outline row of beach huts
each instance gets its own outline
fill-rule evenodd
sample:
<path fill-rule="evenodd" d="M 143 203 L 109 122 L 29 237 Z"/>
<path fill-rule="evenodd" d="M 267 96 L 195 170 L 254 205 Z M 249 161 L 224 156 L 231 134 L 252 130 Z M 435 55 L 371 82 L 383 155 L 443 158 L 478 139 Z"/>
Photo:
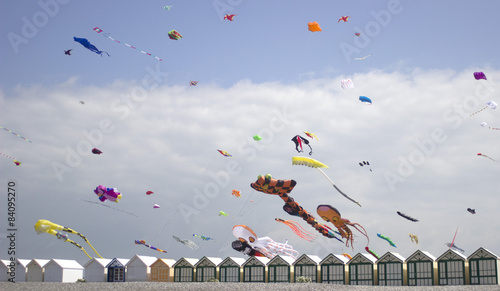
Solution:
<path fill-rule="evenodd" d="M 294 283 L 300 277 L 310 278 L 311 282 L 318 283 L 355 285 L 418 286 L 445 285 L 498 285 L 499 263 L 500 257 L 481 247 L 468 257 L 450 248 L 437 258 L 425 251 L 416 250 L 408 259 L 395 252 L 387 252 L 378 259 L 367 253 L 359 253 L 350 259 L 342 255 L 330 254 L 322 259 L 317 256 L 304 254 L 296 259 L 286 256 L 277 256 L 271 259 L 263 257 L 251 257 L 247 259 L 235 257 L 220 258 L 212 257 L 204 257 L 200 259 L 182 258 L 178 260 L 158 258 L 149 256 L 136 255 L 130 259 L 104 259 L 92 258 L 82 267 L 76 260 L 54 259 L 48 260 L 40 259 L 26 260 L 18 259 L 13 263 L 7 260 L 1 260 L 0 269 L 0 281 L 7 281 L 15 275 L 15 282 L 75 282 L 83 279 L 87 282 L 134 282 L 143 281 L 166 282 L 204 282 L 216 279 L 220 282 L 277 282 Z M 16 273 L 12 273 L 14 264 Z"/>

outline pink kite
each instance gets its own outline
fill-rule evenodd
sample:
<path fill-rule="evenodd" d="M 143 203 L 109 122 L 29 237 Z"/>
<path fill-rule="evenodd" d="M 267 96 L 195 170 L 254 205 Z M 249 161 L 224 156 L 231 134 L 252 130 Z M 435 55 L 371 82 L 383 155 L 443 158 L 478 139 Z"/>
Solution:
<path fill-rule="evenodd" d="M 116 188 L 107 188 L 101 185 L 99 185 L 94 191 L 96 195 L 98 195 L 100 201 L 103 202 L 107 200 L 109 200 L 118 203 L 122 196 L 120 192 L 118 192 Z"/>
<path fill-rule="evenodd" d="M 155 192 L 151 191 L 147 191 L 146 194 L 149 195 L 153 194 Z"/>

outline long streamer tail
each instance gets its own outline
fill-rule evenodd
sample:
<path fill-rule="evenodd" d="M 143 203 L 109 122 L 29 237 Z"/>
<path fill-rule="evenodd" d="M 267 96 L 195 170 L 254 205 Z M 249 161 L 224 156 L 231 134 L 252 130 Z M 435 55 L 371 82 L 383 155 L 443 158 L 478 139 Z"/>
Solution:
<path fill-rule="evenodd" d="M 351 198 L 346 194 L 341 191 L 335 184 L 320 168 L 315 168 L 324 175 L 330 182 L 335 189 L 342 195 L 349 200 L 355 203 L 359 206 L 361 207 L 361 204 L 355 200 Z"/>

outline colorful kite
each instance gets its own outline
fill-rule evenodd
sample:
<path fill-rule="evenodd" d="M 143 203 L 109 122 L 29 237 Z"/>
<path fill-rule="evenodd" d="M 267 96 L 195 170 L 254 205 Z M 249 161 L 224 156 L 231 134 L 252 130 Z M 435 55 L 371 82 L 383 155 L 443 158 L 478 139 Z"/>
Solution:
<path fill-rule="evenodd" d="M 65 55 L 71 55 L 71 53 L 72 49 L 68 49 L 70 50 L 66 50 L 64 51 Z"/>
<path fill-rule="evenodd" d="M 365 96 L 360 96 L 359 99 L 361 102 L 365 102 L 370 104 L 371 106 L 372 102 L 371 99 Z"/>
<path fill-rule="evenodd" d="M 154 192 L 152 191 L 147 191 L 146 194 L 149 195 L 154 194 Z"/>
<path fill-rule="evenodd" d="M 476 213 L 475 209 L 467 208 L 467 211 L 471 213 L 472 214 L 476 214 Z"/>
<path fill-rule="evenodd" d="M 17 166 L 21 165 L 21 162 L 19 161 L 15 158 L 11 156 L 7 155 L 3 153 L 0 153 L 2 155 L 11 159 L 13 159 L 13 161 L 16 165 Z"/>
<path fill-rule="evenodd" d="M 485 122 L 482 122 L 480 125 L 483 127 L 488 127 L 489 129 L 496 130 L 500 130 L 500 128 L 493 127 L 487 126 L 489 125 Z"/>
<path fill-rule="evenodd" d="M 363 161 L 358 164 L 362 167 L 365 166 L 370 166 L 370 165 L 368 161 Z M 370 170 L 371 171 L 372 171 L 371 167 Z"/>
<path fill-rule="evenodd" d="M 316 235 L 309 232 L 304 229 L 296 222 L 292 220 L 284 220 L 280 218 L 275 218 L 275 221 L 280 222 L 290 227 L 294 233 L 300 237 L 305 239 L 309 241 L 313 241 L 316 237 Z"/>
<path fill-rule="evenodd" d="M 237 251 L 245 254 L 252 257 L 254 256 L 261 257 L 265 257 L 265 255 L 254 249 L 250 246 L 248 242 L 239 240 L 236 240 L 232 242 L 232 248 Z"/>
<path fill-rule="evenodd" d="M 232 191 L 232 195 L 238 198 L 242 196 L 241 195 L 240 191 L 239 191 L 235 189 L 233 190 Z"/>
<path fill-rule="evenodd" d="M 95 154 L 99 155 L 103 153 L 102 151 L 96 148 L 93 148 L 92 151 L 93 154 Z"/>
<path fill-rule="evenodd" d="M 312 139 L 317 139 L 315 140 L 319 141 L 316 135 L 315 134 L 310 132 L 304 131 L 304 132 L 308 137 Z"/>
<path fill-rule="evenodd" d="M 451 243 L 446 243 L 447 246 L 451 249 L 452 249 L 462 252 L 460 253 L 464 253 L 464 250 L 458 247 L 454 244 L 455 239 L 458 231 L 458 227 L 457 227 L 454 237 Z"/>
<path fill-rule="evenodd" d="M 174 40 L 178 40 L 183 37 L 180 33 L 174 30 L 172 30 L 168 32 L 168 35 L 170 39 Z"/>
<path fill-rule="evenodd" d="M 354 88 L 354 85 L 352 80 L 350 79 L 343 79 L 345 80 L 341 80 L 341 87 L 344 89 L 350 88 Z"/>
<path fill-rule="evenodd" d="M 472 116 L 486 109 L 487 108 L 496 109 L 497 107 L 497 103 L 493 101 L 490 101 L 486 103 L 486 106 L 479 110 L 469 115 Z"/>
<path fill-rule="evenodd" d="M 234 236 L 240 241 L 248 243 L 252 248 L 260 253 L 265 255 L 267 258 L 271 259 L 278 255 L 284 255 L 289 256 L 296 260 L 299 254 L 292 246 L 285 243 L 278 243 L 274 241 L 268 237 L 264 237 L 258 238 L 254 231 L 249 227 L 245 225 L 235 225 L 232 231 Z"/>
<path fill-rule="evenodd" d="M 228 216 L 228 214 L 223 211 L 219 211 L 218 217 L 219 216 Z"/>
<path fill-rule="evenodd" d="M 396 247 L 396 246 L 389 237 L 387 237 L 383 235 L 377 233 L 377 236 L 382 239 L 386 240 L 391 246 Z"/>
<path fill-rule="evenodd" d="M 350 260 L 352 259 L 352 256 L 346 253 L 342 253 L 343 256 Z"/>
<path fill-rule="evenodd" d="M 397 214 L 404 218 L 413 222 L 418 222 L 418 219 L 413 218 L 405 214 L 398 211 L 397 210 Z"/>
<path fill-rule="evenodd" d="M 99 258 L 103 258 L 100 255 L 91 244 L 87 238 L 82 234 L 72 229 L 56 224 L 44 219 L 40 219 L 34 226 L 35 230 L 37 234 L 46 233 L 56 236 L 56 237 L 72 244 L 77 247 L 81 250 L 91 259 L 93 258 L 87 253 L 83 247 L 70 239 L 68 237 L 66 234 L 62 233 L 63 231 L 66 232 L 78 235 L 92 248 Z"/>
<path fill-rule="evenodd" d="M 6 131 L 11 133 L 31 143 L 32 143 L 32 141 L 12 131 L 2 126 L 0 126 L 0 128 L 5 130 Z"/>
<path fill-rule="evenodd" d="M 371 54 L 360 58 L 354 58 L 354 60 L 358 60 L 363 61 L 367 58 L 373 55 L 371 55 Z"/>
<path fill-rule="evenodd" d="M 304 165 L 310 167 L 315 168 L 321 173 L 325 176 L 335 189 L 342 195 L 349 200 L 355 203 L 361 207 L 361 204 L 355 200 L 351 198 L 346 194 L 341 191 L 335 184 L 324 172 L 321 168 L 328 168 L 328 166 L 318 161 L 311 158 L 305 157 L 295 156 L 297 157 L 292 157 L 292 165 Z"/>
<path fill-rule="evenodd" d="M 255 141 L 259 141 L 263 139 L 262 138 L 260 135 L 254 135 L 253 138 Z"/>
<path fill-rule="evenodd" d="M 478 80 L 482 79 L 487 80 L 487 79 L 484 73 L 482 72 L 474 72 L 473 74 L 475 79 Z"/>
<path fill-rule="evenodd" d="M 98 195 L 100 201 L 103 202 L 107 200 L 107 199 L 114 202 L 118 203 L 122 196 L 120 192 L 118 192 L 116 188 L 107 188 L 101 185 L 99 185 L 94 191 L 96 195 Z"/>
<path fill-rule="evenodd" d="M 103 56 L 103 53 L 105 53 L 109 56 L 110 56 L 107 52 L 101 51 L 99 50 L 86 39 L 84 38 L 78 38 L 74 37 L 74 41 L 78 42 L 83 45 L 83 46 L 91 51 L 100 55 Z"/>
<path fill-rule="evenodd" d="M 143 245 L 152 249 L 160 252 L 167 253 L 167 251 L 160 249 L 157 248 L 148 244 L 146 244 L 145 240 L 135 240 L 135 244 Z"/>
<path fill-rule="evenodd" d="M 479 153 L 478 152 L 477 156 L 485 157 L 493 161 L 497 162 L 499 162 L 486 155 Z"/>
<path fill-rule="evenodd" d="M 206 241 L 211 240 L 216 240 L 214 239 L 203 235 L 193 234 L 194 237 L 198 237 L 201 238 L 201 239 Z"/>
<path fill-rule="evenodd" d="M 355 31 L 355 36 L 359 37 L 361 34 L 362 33 L 356 32 Z"/>
<path fill-rule="evenodd" d="M 409 234 L 409 237 L 411 238 L 412 244 L 413 242 L 417 244 L 418 244 L 418 236 L 413 234 Z"/>
<path fill-rule="evenodd" d="M 198 83 L 198 81 L 190 81 L 190 86 L 196 86 Z"/>
<path fill-rule="evenodd" d="M 178 237 L 174 235 L 173 238 L 177 241 L 181 243 L 194 250 L 199 250 L 199 246 L 195 243 L 191 241 L 186 239 L 186 240 L 181 239 Z"/>
<path fill-rule="evenodd" d="M 309 144 L 309 142 L 308 140 L 304 138 L 299 135 L 297 135 L 291 139 L 295 144 L 297 152 L 303 152 L 303 150 L 302 143 L 306 144 L 310 149 L 309 155 L 312 155 L 312 148 Z M 299 149 L 300 146 L 300 151 Z"/>
<path fill-rule="evenodd" d="M 224 16 L 224 20 L 234 21 L 233 20 L 234 16 L 236 16 L 236 14 L 227 14 Z"/>
<path fill-rule="evenodd" d="M 268 194 L 277 195 L 285 202 L 285 206 L 289 209 L 288 213 L 292 215 L 299 216 L 324 236 L 330 238 L 334 238 L 342 242 L 333 232 L 329 227 L 321 224 L 310 214 L 299 205 L 293 198 L 288 195 L 296 185 L 296 181 L 292 180 L 282 180 L 274 179 L 270 174 L 264 175 L 259 175 L 255 183 L 251 183 L 251 187 L 257 191 Z"/>
<path fill-rule="evenodd" d="M 321 28 L 317 22 L 310 22 L 309 21 L 308 26 L 309 31 L 313 32 L 322 31 Z"/>
<path fill-rule="evenodd" d="M 350 17 L 351 16 L 343 16 L 339 18 L 338 23 L 342 21 L 345 22 L 347 22 Z"/>
<path fill-rule="evenodd" d="M 164 6 L 165 11 L 166 10 L 170 10 L 171 7 L 174 7 L 172 6 Z"/>
<path fill-rule="evenodd" d="M 324 220 L 333 224 L 337 228 L 340 233 L 342 237 L 346 239 L 346 246 L 349 247 L 349 243 L 353 249 L 354 248 L 353 244 L 354 240 L 352 230 L 347 226 L 351 226 L 353 227 L 366 237 L 368 241 L 367 246 L 370 240 L 366 231 L 360 224 L 351 222 L 347 219 L 342 218 L 339 211 L 335 208 L 330 205 L 319 205 L 317 208 L 317 212 L 320 217 Z"/>
<path fill-rule="evenodd" d="M 155 208 L 156 209 L 161 207 L 157 204 L 155 204 L 154 203 L 153 208 Z"/>
<path fill-rule="evenodd" d="M 225 151 L 221 150 L 217 150 L 217 151 L 226 157 L 232 157 L 232 155 Z"/>
<path fill-rule="evenodd" d="M 378 259 L 380 258 L 378 254 L 376 254 L 373 250 L 369 249 L 368 245 L 366 248 L 365 246 L 365 250 L 370 254 L 377 259 Z"/>

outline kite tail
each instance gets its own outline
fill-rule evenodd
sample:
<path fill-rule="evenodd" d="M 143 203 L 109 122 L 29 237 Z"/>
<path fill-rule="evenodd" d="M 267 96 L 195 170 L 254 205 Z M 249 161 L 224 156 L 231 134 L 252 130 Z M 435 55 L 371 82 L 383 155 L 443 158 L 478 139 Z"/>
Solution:
<path fill-rule="evenodd" d="M 106 53 L 108 57 L 110 56 L 109 53 L 108 53 L 104 51 L 100 51 L 97 53 L 101 55 L 102 58 L 104 52 L 105 53 Z"/>
<path fill-rule="evenodd" d="M 92 258 L 86 251 L 82 246 L 75 242 L 70 239 L 67 239 L 66 241 L 72 244 L 77 247 L 86 254 L 88 258 L 92 259 Z"/>
<path fill-rule="evenodd" d="M 346 194 L 341 191 L 335 184 L 320 168 L 315 168 L 319 171 L 327 178 L 335 189 L 342 195 L 349 200 L 355 203 L 359 206 L 362 207 L 360 203 L 355 200 L 351 198 Z"/>
<path fill-rule="evenodd" d="M 487 106 L 485 106 L 485 107 L 469 115 L 472 116 L 486 109 L 487 108 L 489 107 Z"/>
<path fill-rule="evenodd" d="M 369 249 L 368 245 L 366 248 L 365 246 L 365 250 L 377 259 L 381 258 L 373 251 L 374 250 Z"/>
<path fill-rule="evenodd" d="M 312 149 L 312 148 L 308 143 L 307 145 L 309 146 L 310 150 L 309 155 L 311 156 L 313 152 Z"/>
<path fill-rule="evenodd" d="M 103 258 L 96 250 L 92 245 L 88 239 L 82 234 L 76 231 L 66 227 L 63 227 L 63 231 L 64 231 L 75 234 L 81 237 L 93 250 L 96 253 L 99 258 Z"/>

